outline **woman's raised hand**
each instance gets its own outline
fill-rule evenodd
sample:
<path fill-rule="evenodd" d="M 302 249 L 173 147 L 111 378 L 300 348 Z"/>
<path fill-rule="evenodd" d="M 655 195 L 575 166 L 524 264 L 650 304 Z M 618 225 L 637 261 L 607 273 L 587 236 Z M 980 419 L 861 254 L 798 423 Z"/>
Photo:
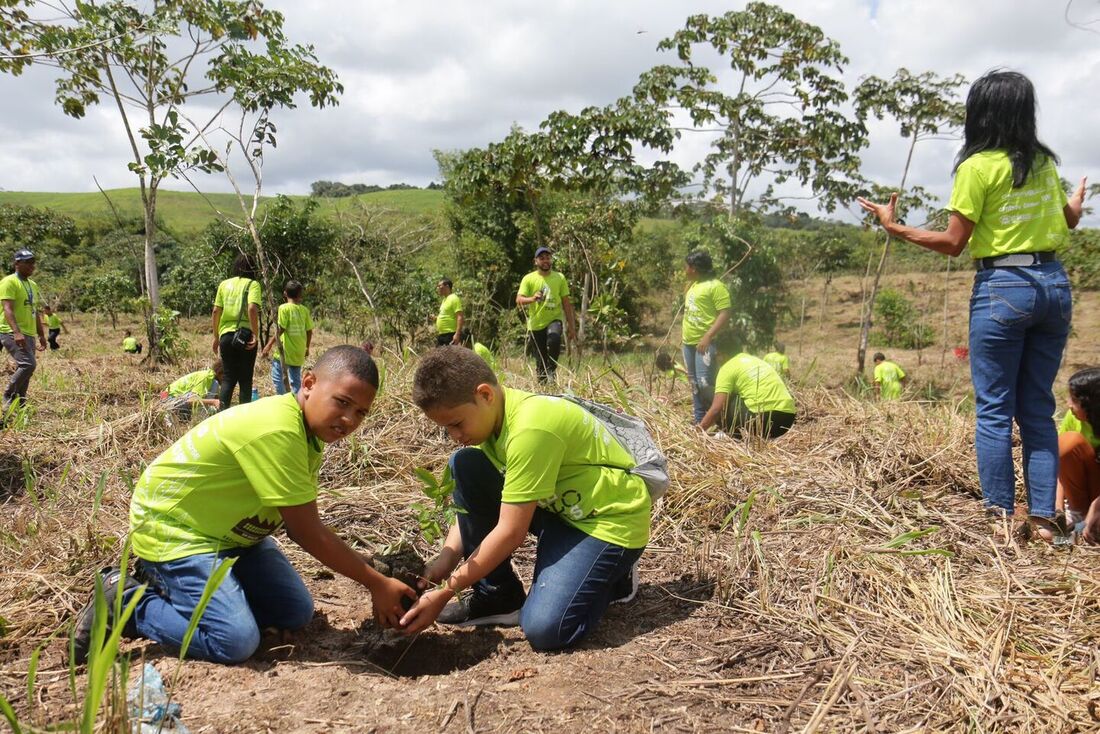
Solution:
<path fill-rule="evenodd" d="M 876 204 L 863 197 L 857 197 L 857 201 L 863 209 L 875 215 L 881 225 L 885 227 L 894 222 L 896 205 L 898 198 L 898 192 L 892 193 L 888 204 Z"/>

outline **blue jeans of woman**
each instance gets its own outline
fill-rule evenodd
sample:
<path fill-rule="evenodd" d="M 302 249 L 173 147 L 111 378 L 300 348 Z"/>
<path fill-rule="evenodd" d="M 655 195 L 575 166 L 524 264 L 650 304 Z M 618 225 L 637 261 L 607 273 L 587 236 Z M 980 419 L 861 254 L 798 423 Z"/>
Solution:
<path fill-rule="evenodd" d="M 285 393 L 283 382 L 283 373 L 284 369 L 281 361 L 277 359 L 272 361 L 271 372 L 272 382 L 277 395 L 281 395 Z M 301 387 L 301 366 L 288 366 L 285 368 L 292 393 L 297 395 Z"/>
<path fill-rule="evenodd" d="M 239 663 L 249 658 L 259 646 L 262 629 L 266 628 L 295 629 L 305 626 L 313 617 L 313 600 L 302 580 L 270 536 L 255 545 L 221 552 L 194 555 L 166 562 L 140 561 L 138 577 L 151 585 L 135 608 L 134 619 L 139 635 L 155 641 L 173 652 L 180 650 L 193 611 L 198 605 L 208 579 L 224 558 L 237 558 L 235 564 L 211 597 L 188 648 L 186 657 L 226 664 Z"/>
<path fill-rule="evenodd" d="M 1013 512 L 1015 503 L 1015 481 L 1012 454 L 1012 422 L 1018 425 L 1022 444 L 1024 481 L 1031 515 L 1053 517 L 1058 465 L 1058 440 L 1053 418 L 1056 407 L 1052 386 L 1060 365 L 1071 323 L 1072 305 L 1069 281 L 1060 263 L 1052 262 L 1027 267 L 993 268 L 977 272 L 970 303 L 970 353 L 977 419 L 976 448 L 979 476 L 985 506 Z"/>
<path fill-rule="evenodd" d="M 565 523 L 554 513 L 538 507 L 529 530 L 538 538 L 533 582 L 520 614 L 520 626 L 532 647 L 539 650 L 552 650 L 570 646 L 586 636 L 595 628 L 606 611 L 617 583 L 628 575 L 644 549 L 629 549 L 597 539 Z M 479 448 L 463 448 L 451 456 L 450 465 L 455 482 L 454 503 L 464 511 L 457 516 L 463 544 L 463 554 L 467 558 L 498 523 L 504 477 Z M 475 585 L 475 593 L 491 595 L 497 593 L 522 594 L 523 587 L 508 558 Z"/>
<path fill-rule="evenodd" d="M 692 390 L 694 423 L 698 424 L 710 408 L 714 398 L 715 379 L 719 368 L 716 348 L 712 343 L 705 352 L 699 352 L 694 345 L 683 344 L 683 355 L 685 367 Z"/>

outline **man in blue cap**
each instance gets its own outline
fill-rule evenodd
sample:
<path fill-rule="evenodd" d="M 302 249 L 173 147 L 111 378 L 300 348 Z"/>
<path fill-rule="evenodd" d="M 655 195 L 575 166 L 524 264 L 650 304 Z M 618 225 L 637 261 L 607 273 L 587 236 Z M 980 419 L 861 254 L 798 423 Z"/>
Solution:
<path fill-rule="evenodd" d="M 536 358 L 537 375 L 540 382 L 554 381 L 561 348 L 563 327 L 562 318 L 564 313 L 568 337 L 572 342 L 576 337 L 574 313 L 569 297 L 569 285 L 562 274 L 552 270 L 552 253 L 549 248 L 541 246 L 535 250 L 535 270 L 525 276 L 521 281 L 516 298 L 516 306 L 527 309 L 527 354 Z"/>
<path fill-rule="evenodd" d="M 0 280 L 0 303 L 3 309 L 3 317 L 0 321 L 0 343 L 14 359 L 17 366 L 3 395 L 3 413 L 6 418 L 15 399 L 25 401 L 30 379 L 36 368 L 34 334 L 38 336 L 37 351 L 44 351 L 47 345 L 44 326 L 39 312 L 40 294 L 37 284 L 30 278 L 36 267 L 35 255 L 29 249 L 19 249 L 14 254 L 14 272 Z"/>

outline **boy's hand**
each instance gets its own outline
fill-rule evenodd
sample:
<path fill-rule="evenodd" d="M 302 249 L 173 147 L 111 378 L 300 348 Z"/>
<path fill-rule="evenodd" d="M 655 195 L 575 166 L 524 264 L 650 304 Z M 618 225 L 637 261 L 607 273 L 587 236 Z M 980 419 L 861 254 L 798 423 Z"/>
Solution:
<path fill-rule="evenodd" d="M 410 635 L 415 634 L 427 628 L 433 624 L 443 609 L 453 596 L 453 592 L 445 589 L 434 589 L 424 593 L 417 602 L 399 621 L 399 627 L 403 635 Z"/>
<path fill-rule="evenodd" d="M 416 600 L 416 592 L 408 586 L 400 581 L 389 577 L 383 577 L 376 587 L 370 589 L 374 616 L 382 628 L 398 628 L 403 610 L 401 603 L 402 597 L 406 597 Z"/>
<path fill-rule="evenodd" d="M 220 342 L 219 338 L 216 334 L 213 339 L 213 353 L 217 356 L 220 352 Z"/>
<path fill-rule="evenodd" d="M 38 351 L 44 351 L 47 349 L 47 345 L 46 338 L 42 336 L 39 336 L 39 344 L 37 348 Z"/>
<path fill-rule="evenodd" d="M 457 560 L 448 548 L 444 548 L 438 555 L 426 564 L 423 577 L 418 582 L 419 589 L 424 590 L 441 582 L 452 574 L 457 565 Z"/>
<path fill-rule="evenodd" d="M 26 336 L 21 333 L 16 333 L 12 336 L 17 346 L 22 350 L 26 351 Z"/>
<path fill-rule="evenodd" d="M 1084 539 L 1091 544 L 1095 544 L 1100 543 L 1100 511 L 1098 511 L 1095 502 L 1090 508 L 1086 517 L 1083 533 Z"/>

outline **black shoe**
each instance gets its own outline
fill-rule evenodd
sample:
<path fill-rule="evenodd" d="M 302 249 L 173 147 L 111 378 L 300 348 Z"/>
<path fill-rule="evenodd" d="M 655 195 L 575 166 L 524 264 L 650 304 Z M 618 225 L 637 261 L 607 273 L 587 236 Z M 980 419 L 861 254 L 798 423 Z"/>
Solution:
<path fill-rule="evenodd" d="M 630 570 L 625 576 L 615 583 L 612 594 L 611 604 L 620 604 L 629 602 L 633 600 L 638 592 L 640 580 L 638 565 L 636 560 Z"/>
<path fill-rule="evenodd" d="M 517 592 L 500 592 L 488 595 L 472 590 L 462 595 L 444 607 L 437 619 L 437 623 L 462 627 L 495 625 L 506 626 L 515 626 L 519 624 L 520 612 L 526 599 L 526 595 L 521 589 Z"/>
<path fill-rule="evenodd" d="M 77 615 L 73 639 L 73 663 L 84 664 L 87 660 L 90 650 L 92 631 L 95 619 L 95 593 L 93 589 L 91 600 Z M 123 580 L 123 575 L 117 567 L 107 567 L 97 572 L 101 578 L 108 616 L 106 634 L 111 635 L 115 600 L 121 583 L 123 592 L 139 585 L 136 580 L 128 576 Z M 122 633 L 128 637 L 136 637 L 136 625 L 131 617 Z"/>

